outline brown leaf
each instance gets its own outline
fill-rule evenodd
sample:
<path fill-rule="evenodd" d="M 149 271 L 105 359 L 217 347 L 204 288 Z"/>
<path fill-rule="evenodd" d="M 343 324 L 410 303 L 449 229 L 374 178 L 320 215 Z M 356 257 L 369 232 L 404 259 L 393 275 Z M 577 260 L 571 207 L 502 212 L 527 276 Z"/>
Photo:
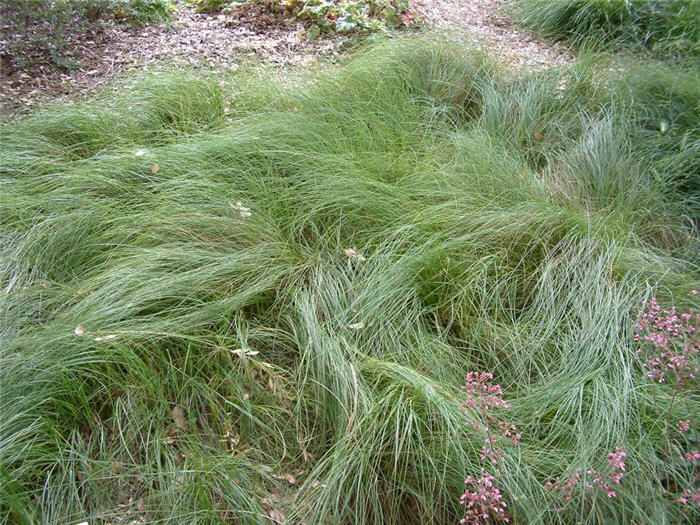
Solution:
<path fill-rule="evenodd" d="M 268 515 L 271 519 L 277 523 L 281 523 L 285 521 L 286 520 L 286 516 L 282 513 L 279 511 L 272 509 L 268 512 Z"/>
<path fill-rule="evenodd" d="M 245 348 L 241 348 L 233 350 L 229 350 L 230 353 L 239 356 L 253 356 L 259 354 L 259 351 L 253 351 L 249 349 Z"/>
<path fill-rule="evenodd" d="M 182 408 L 176 405 L 172 410 L 172 416 L 176 426 L 179 430 L 186 431 L 187 429 L 187 425 Z"/>
<path fill-rule="evenodd" d="M 110 334 L 103 336 L 94 338 L 94 341 L 99 342 L 100 342 L 116 338 L 118 336 L 115 334 Z"/>
<path fill-rule="evenodd" d="M 152 174 L 156 174 L 159 170 L 159 165 L 154 163 L 151 169 Z"/>

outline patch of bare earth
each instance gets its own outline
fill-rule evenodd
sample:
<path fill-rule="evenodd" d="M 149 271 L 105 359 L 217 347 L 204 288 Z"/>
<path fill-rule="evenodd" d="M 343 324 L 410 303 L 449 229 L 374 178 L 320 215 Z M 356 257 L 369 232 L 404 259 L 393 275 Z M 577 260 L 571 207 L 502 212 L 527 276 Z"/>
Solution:
<path fill-rule="evenodd" d="M 69 72 L 57 72 L 41 65 L 30 70 L 0 71 L 0 111 L 21 111 L 41 100 L 59 98 L 64 95 L 84 92 L 108 83 L 120 72 L 166 64 L 179 65 L 201 65 L 224 69 L 236 68 L 241 62 L 254 57 L 268 64 L 307 66 L 320 57 L 331 57 L 338 54 L 339 39 L 308 40 L 300 23 L 276 18 L 254 8 L 234 14 L 215 14 L 197 13 L 193 7 L 181 6 L 170 24 L 158 24 L 136 29 L 113 25 L 74 41 L 70 49 L 70 57 L 80 66 Z M 458 37 L 463 34 L 480 42 L 496 56 L 516 66 L 545 68 L 568 61 L 570 57 L 562 46 L 536 39 L 526 32 L 512 26 L 500 10 L 508 0 L 411 0 L 411 11 L 416 14 L 426 28 L 435 27 L 455 32 Z"/>

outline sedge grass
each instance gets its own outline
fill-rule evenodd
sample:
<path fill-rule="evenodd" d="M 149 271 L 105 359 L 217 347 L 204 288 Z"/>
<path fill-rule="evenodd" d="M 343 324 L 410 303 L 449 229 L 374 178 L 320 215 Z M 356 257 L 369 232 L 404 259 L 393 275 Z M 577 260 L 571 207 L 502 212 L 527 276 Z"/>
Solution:
<path fill-rule="evenodd" d="M 658 57 L 683 61 L 690 58 L 696 62 L 700 52 L 700 8 L 694 0 L 517 0 L 514 5 L 516 19 L 542 36 L 569 41 L 585 48 L 617 48 L 652 54 Z"/>
<path fill-rule="evenodd" d="M 460 387 L 468 370 L 492 370 L 511 404 L 505 415 L 523 432 L 521 447 L 507 451 L 499 481 L 515 523 L 694 522 L 673 500 L 672 485 L 690 482 L 688 469 L 664 462 L 664 404 L 671 390 L 648 382 L 633 358 L 632 316 L 652 290 L 664 301 L 689 308 L 699 275 L 693 259 L 692 196 L 677 198 L 698 152 L 691 139 L 673 141 L 686 106 L 668 106 L 675 123 L 663 140 L 642 130 L 650 103 L 630 108 L 621 92 L 645 89 L 640 81 L 577 64 L 555 72 L 512 75 L 478 52 L 428 40 L 398 40 L 365 50 L 339 69 L 279 84 L 256 72 L 242 72 L 225 85 L 206 75 L 175 72 L 149 77 L 86 104 L 53 107 L 3 127 L 0 138 L 0 315 L 1 323 L 0 512 L 4 523 L 112 522 L 118 518 L 156 523 L 269 523 L 274 518 L 319 523 L 448 523 L 459 519 L 464 476 L 479 472 L 481 439 L 462 414 Z M 543 484 L 570 467 L 597 468 L 615 446 L 625 446 L 630 468 L 615 499 L 581 491 L 564 510 Z M 684 394 L 674 410 L 697 412 L 697 398 Z M 685 164 L 664 162 L 666 153 L 689 159 Z"/>

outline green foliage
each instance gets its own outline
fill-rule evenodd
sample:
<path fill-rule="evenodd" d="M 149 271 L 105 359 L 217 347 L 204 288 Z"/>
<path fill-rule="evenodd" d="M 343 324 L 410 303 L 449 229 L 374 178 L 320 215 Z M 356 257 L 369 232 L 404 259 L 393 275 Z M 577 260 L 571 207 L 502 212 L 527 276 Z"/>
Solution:
<path fill-rule="evenodd" d="M 71 43 L 83 37 L 89 30 L 97 28 L 104 20 L 113 19 L 135 25 L 141 25 L 169 18 L 170 2 L 163 0 L 0 0 L 0 16 L 9 23 L 2 27 L 10 67 L 24 68 L 37 63 L 43 63 L 62 69 L 70 69 L 76 65 L 65 53 L 70 50 Z"/>
<path fill-rule="evenodd" d="M 309 24 L 315 24 L 323 31 L 342 33 L 373 31 L 396 27 L 402 23 L 401 15 L 408 7 L 408 1 L 382 0 L 341 1 L 331 2 L 324 0 L 308 0 L 306 1 L 294 1 L 292 7 L 298 17 L 304 20 Z"/>
<path fill-rule="evenodd" d="M 197 11 L 204 12 L 214 12 L 220 10 L 231 2 L 231 0 L 193 0 L 191 3 L 197 6 Z"/>
<path fill-rule="evenodd" d="M 275 83 L 273 74 L 244 69 L 227 78 L 180 72 L 148 75 L 88 101 L 52 107 L 0 129 L 0 516 L 6 522 L 145 521 L 163 523 L 268 523 L 273 515 L 313 523 L 453 523 L 460 517 L 464 477 L 479 473 L 481 437 L 462 413 L 460 389 L 466 370 L 492 370 L 510 405 L 502 415 L 524 435 L 518 448 L 507 449 L 499 482 L 514 523 L 695 523 L 698 511 L 675 504 L 676 489 L 692 482 L 693 470 L 666 457 L 667 386 L 648 382 L 634 357 L 633 316 L 653 286 L 661 299 L 687 309 L 699 284 L 697 266 L 680 256 L 694 241 L 687 204 L 676 199 L 676 163 L 662 160 L 693 146 L 686 140 L 667 146 L 646 128 L 662 115 L 673 134 L 691 123 L 694 89 L 579 63 L 544 73 L 505 73 L 478 52 L 436 40 L 398 39 L 368 49 L 338 69 Z M 543 487 L 569 467 L 593 468 L 617 445 L 627 450 L 629 469 L 614 499 L 581 491 L 566 505 Z M 671 422 L 699 412 L 697 395 L 679 393 Z M 654 114 L 658 96 L 670 102 Z"/>
<path fill-rule="evenodd" d="M 202 11 L 215 11 L 223 8 L 234 9 L 253 4 L 270 11 L 303 20 L 309 28 L 310 38 L 316 38 L 320 32 L 328 32 L 344 34 L 380 31 L 397 27 L 404 23 L 403 15 L 408 9 L 408 0 L 244 0 L 240 1 L 222 0 L 199 0 L 198 9 Z"/>
<path fill-rule="evenodd" d="M 516 12 L 523 23 L 535 29 L 544 36 L 571 40 L 578 44 L 601 45 L 613 42 L 642 49 L 646 48 L 661 56 L 700 55 L 700 3 L 694 0 L 517 0 Z"/>
<path fill-rule="evenodd" d="M 111 13 L 114 17 L 126 20 L 128 23 L 136 25 L 145 25 L 149 23 L 166 20 L 170 19 L 170 12 L 173 8 L 171 0 L 107 0 L 107 6 L 106 13 Z"/>

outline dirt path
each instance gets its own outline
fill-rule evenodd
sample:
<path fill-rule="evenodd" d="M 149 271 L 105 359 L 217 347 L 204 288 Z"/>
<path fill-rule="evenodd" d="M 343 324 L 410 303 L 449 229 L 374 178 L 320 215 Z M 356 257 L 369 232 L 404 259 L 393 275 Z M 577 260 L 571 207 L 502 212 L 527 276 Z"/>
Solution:
<path fill-rule="evenodd" d="M 32 106 L 36 101 L 84 92 L 107 83 L 119 72 L 150 67 L 158 64 L 189 65 L 204 65 L 217 68 L 237 68 L 241 61 L 253 57 L 272 65 L 308 65 L 320 57 L 331 57 L 337 54 L 341 40 L 321 39 L 312 41 L 306 38 L 302 24 L 277 20 L 255 10 L 239 17 L 198 13 L 191 7 L 181 6 L 171 24 L 154 25 L 135 30 L 122 27 L 108 27 L 88 40 L 75 45 L 71 55 L 84 66 L 68 73 L 59 73 L 41 69 L 29 72 L 19 71 L 0 79 L 0 111 L 23 109 Z M 436 27 L 471 35 L 497 56 L 514 65 L 539 68 L 548 67 L 568 60 L 569 56 L 562 47 L 536 40 L 525 32 L 512 26 L 500 10 L 508 0 L 411 0 L 411 8 L 424 22 L 425 28 Z"/>
<path fill-rule="evenodd" d="M 510 0 L 410 0 L 411 6 L 430 26 L 465 32 L 472 35 L 493 54 L 513 65 L 541 69 L 569 61 L 571 57 L 566 48 L 553 42 L 535 39 L 533 35 L 513 25 L 508 18 L 504 9 Z"/>

